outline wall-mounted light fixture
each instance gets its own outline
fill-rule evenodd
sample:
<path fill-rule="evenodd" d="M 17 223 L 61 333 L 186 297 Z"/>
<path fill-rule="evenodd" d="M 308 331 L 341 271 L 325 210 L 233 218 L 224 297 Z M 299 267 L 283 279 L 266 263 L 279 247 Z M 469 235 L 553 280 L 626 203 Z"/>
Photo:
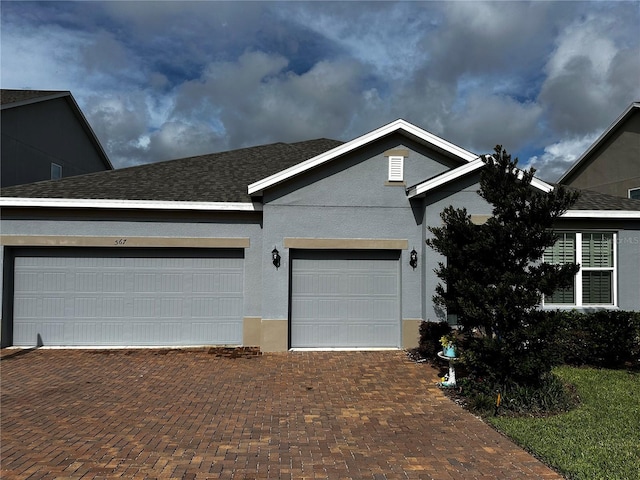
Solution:
<path fill-rule="evenodd" d="M 278 268 L 280 267 L 281 257 L 278 250 L 274 246 L 274 248 L 271 254 L 272 258 L 272 262 L 275 267 Z"/>
<path fill-rule="evenodd" d="M 417 267 L 418 259 L 418 255 L 415 249 L 413 249 L 410 253 L 410 259 L 409 263 L 412 268 L 414 269 Z"/>

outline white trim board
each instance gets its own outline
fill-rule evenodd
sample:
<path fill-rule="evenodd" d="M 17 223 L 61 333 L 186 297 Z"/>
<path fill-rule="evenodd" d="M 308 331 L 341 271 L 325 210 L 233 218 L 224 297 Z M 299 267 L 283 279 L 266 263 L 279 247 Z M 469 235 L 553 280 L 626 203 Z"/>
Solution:
<path fill-rule="evenodd" d="M 562 215 L 561 218 L 588 219 L 633 219 L 640 220 L 640 211 L 622 210 L 569 210 Z"/>
<path fill-rule="evenodd" d="M 201 202 L 134 200 L 102 199 L 80 199 L 58 198 L 32 198 L 0 197 L 0 207 L 45 208 L 85 208 L 108 209 L 130 209 L 153 210 L 185 210 L 208 211 L 262 211 L 262 204 L 258 203 L 232 202 Z"/>
<path fill-rule="evenodd" d="M 476 159 L 466 164 L 441 174 L 435 177 L 425 181 L 408 189 L 407 194 L 408 198 L 413 198 L 417 196 L 430 191 L 464 176 L 479 170 L 486 165 L 486 160 L 482 157 L 476 157 Z M 530 185 L 547 194 L 555 188 L 553 186 L 539 179 L 534 177 Z M 522 178 L 523 174 L 523 170 L 517 170 L 516 174 L 518 178 Z"/>

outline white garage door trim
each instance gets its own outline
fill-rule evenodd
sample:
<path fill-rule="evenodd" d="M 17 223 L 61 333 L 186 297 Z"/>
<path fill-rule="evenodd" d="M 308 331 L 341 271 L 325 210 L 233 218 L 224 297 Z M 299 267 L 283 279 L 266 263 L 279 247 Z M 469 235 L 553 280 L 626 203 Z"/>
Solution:
<path fill-rule="evenodd" d="M 290 312 L 290 346 L 294 349 L 307 348 L 334 349 L 401 348 L 400 274 L 400 252 L 387 250 L 377 251 L 361 251 L 353 250 L 335 251 L 291 250 Z"/>
<path fill-rule="evenodd" d="M 244 253 L 242 249 L 201 250 L 187 249 L 132 249 L 128 250 L 86 249 L 61 249 L 20 249 L 14 255 L 13 316 L 13 345 L 18 346 L 161 346 L 238 345 L 242 343 L 242 330 Z"/>

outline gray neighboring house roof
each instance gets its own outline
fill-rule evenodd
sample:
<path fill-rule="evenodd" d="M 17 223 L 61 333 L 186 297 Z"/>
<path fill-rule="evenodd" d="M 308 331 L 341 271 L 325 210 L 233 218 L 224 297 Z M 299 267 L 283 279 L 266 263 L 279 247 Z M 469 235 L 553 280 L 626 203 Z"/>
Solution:
<path fill-rule="evenodd" d="M 40 100 L 56 98 L 60 98 L 70 94 L 68 91 L 54 91 L 32 90 L 22 90 L 0 89 L 0 105 L 10 108 L 26 104 L 31 103 L 35 100 Z"/>
<path fill-rule="evenodd" d="M 0 111 L 32 104 L 61 98 L 65 100 L 78 119 L 87 136 L 90 140 L 108 170 L 113 170 L 113 166 L 97 137 L 78 105 L 70 91 L 19 90 L 4 89 L 0 89 Z"/>
<path fill-rule="evenodd" d="M 571 210 L 597 210 L 620 211 L 640 211 L 640 200 L 628 199 L 620 197 L 587 190 L 583 190 L 565 186 L 563 187 L 569 190 L 577 191 L 581 194 Z"/>
<path fill-rule="evenodd" d="M 5 188 L 0 193 L 1 197 L 136 200 L 202 202 L 237 202 L 252 203 L 247 190 L 248 185 L 339 146 L 344 142 L 322 138 L 314 140 L 292 143 L 278 143 L 179 159 L 84 175 Z"/>

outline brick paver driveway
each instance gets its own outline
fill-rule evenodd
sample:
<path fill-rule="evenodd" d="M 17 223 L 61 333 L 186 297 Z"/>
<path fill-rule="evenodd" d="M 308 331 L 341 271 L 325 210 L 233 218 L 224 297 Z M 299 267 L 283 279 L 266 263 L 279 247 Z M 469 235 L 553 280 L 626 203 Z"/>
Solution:
<path fill-rule="evenodd" d="M 41 349 L 17 354 L 5 350 L 1 365 L 1 473 L 3 479 L 103 478 L 178 479 L 293 479 L 312 478 L 335 479 L 557 479 L 561 477 L 442 395 L 436 386 L 436 372 L 428 365 L 411 363 L 403 352 L 294 352 L 247 358 L 222 358 L 208 351 L 148 350 L 81 351 Z"/>

